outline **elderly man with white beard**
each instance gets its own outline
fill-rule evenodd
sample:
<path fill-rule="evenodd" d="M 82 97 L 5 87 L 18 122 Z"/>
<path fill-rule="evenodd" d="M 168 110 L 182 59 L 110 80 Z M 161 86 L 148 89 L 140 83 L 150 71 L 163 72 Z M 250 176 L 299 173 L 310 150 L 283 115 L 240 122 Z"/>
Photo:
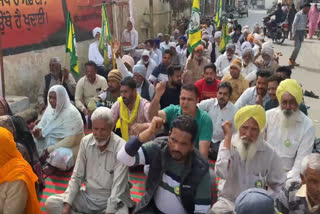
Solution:
<path fill-rule="evenodd" d="M 91 213 L 102 214 L 129 214 L 128 208 L 133 205 L 130 195 L 128 176 L 128 167 L 117 160 L 117 154 L 122 147 L 126 142 L 121 138 L 112 132 L 113 126 L 113 122 L 112 113 L 110 109 L 106 107 L 99 107 L 92 113 L 92 129 L 93 133 L 88 135 L 82 139 L 75 167 L 67 189 L 64 193 L 50 196 L 45 203 L 46 209 L 49 214 Z M 85 188 L 81 187 L 84 182 Z"/>
<path fill-rule="evenodd" d="M 279 107 L 271 110 L 267 111 L 267 116 L 266 139 L 278 153 L 283 161 L 284 167 L 287 172 L 287 178 L 292 179 L 299 178 L 301 166 L 301 162 L 303 158 L 311 153 L 314 145 L 315 133 L 314 127 L 311 119 L 306 116 L 299 110 L 299 106 L 302 102 L 303 98 L 303 91 L 299 83 L 295 80 L 291 79 L 286 80 L 281 82 L 277 89 L 276 95 L 279 102 Z"/>
<path fill-rule="evenodd" d="M 234 121 L 237 131 L 233 136 L 231 120 L 222 124 L 225 137 L 220 146 L 215 170 L 218 177 L 225 180 L 225 183 L 219 195 L 218 200 L 212 207 L 212 213 L 217 214 L 233 213 L 235 200 L 240 193 L 251 188 L 261 188 L 265 189 L 267 187 L 273 191 L 273 196 L 276 196 L 280 192 L 281 188 L 285 181 L 285 172 L 283 169 L 280 158 L 274 149 L 272 149 L 270 145 L 264 141 L 263 129 L 266 122 L 266 115 L 264 109 L 259 105 L 249 105 L 242 108 L 235 115 Z"/>

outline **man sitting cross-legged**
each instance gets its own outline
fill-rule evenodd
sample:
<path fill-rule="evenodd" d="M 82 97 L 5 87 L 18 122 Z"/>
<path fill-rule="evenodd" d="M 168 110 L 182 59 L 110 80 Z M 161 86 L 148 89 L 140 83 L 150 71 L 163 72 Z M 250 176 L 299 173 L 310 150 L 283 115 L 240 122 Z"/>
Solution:
<path fill-rule="evenodd" d="M 83 138 L 81 144 L 75 167 L 67 189 L 65 193 L 51 196 L 46 200 L 46 209 L 49 214 L 89 213 L 102 214 L 109 213 L 124 214 L 128 214 L 128 207 L 132 207 L 132 202 L 130 198 L 128 175 L 128 168 L 116 159 L 117 153 L 125 143 L 124 140 L 112 132 L 113 126 L 113 122 L 111 110 L 106 107 L 98 107 L 91 116 L 92 121 L 93 133 Z M 81 188 L 82 183 L 85 183 L 85 188 Z"/>
<path fill-rule="evenodd" d="M 148 142 L 156 134 L 158 129 L 164 124 L 164 119 L 155 116 L 150 127 L 136 137 L 130 139 L 128 143 L 121 149 L 117 156 L 119 160 L 129 166 L 140 165 L 150 165 L 146 186 L 146 193 L 138 204 L 134 213 L 141 213 L 145 214 L 158 213 L 168 213 L 183 214 L 187 213 L 206 214 L 210 207 L 211 201 L 210 188 L 211 184 L 209 172 L 209 164 L 194 147 L 198 129 L 196 121 L 190 116 L 183 115 L 178 117 L 172 122 L 169 137 L 164 137 Z"/>
<path fill-rule="evenodd" d="M 245 190 L 256 187 L 257 188 L 265 188 L 268 186 L 273 191 L 275 195 L 279 193 L 285 181 L 285 174 L 281 160 L 276 151 L 272 149 L 270 145 L 264 141 L 262 131 L 266 122 L 266 115 L 264 109 L 259 105 L 250 105 L 240 109 L 235 115 L 234 122 L 237 130 L 237 133 L 233 135 L 232 124 L 230 121 L 224 122 L 223 126 L 225 137 L 224 141 L 221 143 L 215 170 L 218 177 L 225 180 L 225 183 L 217 201 L 212 208 L 213 213 L 218 214 L 232 213 L 234 209 L 234 203 L 238 195 Z"/>

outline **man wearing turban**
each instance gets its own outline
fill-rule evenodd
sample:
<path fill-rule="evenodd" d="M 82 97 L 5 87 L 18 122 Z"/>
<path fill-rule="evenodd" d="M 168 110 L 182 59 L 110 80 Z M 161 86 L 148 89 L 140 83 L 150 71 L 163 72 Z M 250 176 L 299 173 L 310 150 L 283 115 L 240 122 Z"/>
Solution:
<path fill-rule="evenodd" d="M 303 158 L 312 152 L 315 136 L 315 130 L 312 121 L 299 110 L 299 106 L 302 102 L 303 96 L 302 88 L 296 80 L 288 79 L 281 82 L 277 89 L 276 95 L 280 104 L 278 108 L 267 111 L 267 122 L 266 135 L 268 143 L 273 146 L 274 149 L 277 150 L 284 164 L 284 167 L 287 172 L 288 179 L 298 177 L 300 172 L 301 162 Z"/>
<path fill-rule="evenodd" d="M 225 137 L 220 146 L 215 170 L 218 177 L 219 177 L 225 181 L 217 202 L 213 205 L 212 210 L 215 214 L 231 213 L 234 209 L 234 203 L 239 194 L 242 192 L 252 188 L 261 188 L 265 189 L 267 187 L 272 189 L 275 195 L 279 193 L 283 184 L 285 181 L 285 174 L 280 158 L 275 150 L 271 148 L 271 146 L 265 142 L 263 132 L 266 121 L 266 115 L 264 109 L 259 105 L 249 105 L 242 108 L 235 114 L 234 123 L 237 130 L 236 134 L 232 134 L 232 124 L 229 120 L 222 125 Z"/>
<path fill-rule="evenodd" d="M 263 45 L 261 52 L 261 57 L 258 58 L 255 62 L 255 63 L 259 69 L 267 70 L 268 71 L 272 74 L 275 74 L 278 68 L 280 67 L 278 63 L 275 61 L 274 56 L 274 50 L 271 45 L 272 44 L 265 43 L 267 44 Z"/>

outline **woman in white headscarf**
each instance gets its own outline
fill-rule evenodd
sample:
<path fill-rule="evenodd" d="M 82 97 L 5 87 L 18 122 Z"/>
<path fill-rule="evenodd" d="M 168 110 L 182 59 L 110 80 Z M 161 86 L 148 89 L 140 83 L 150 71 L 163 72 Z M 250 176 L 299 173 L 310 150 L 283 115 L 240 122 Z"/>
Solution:
<path fill-rule="evenodd" d="M 51 174 L 54 167 L 59 168 L 61 170 L 68 170 L 73 166 L 78 152 L 81 140 L 84 135 L 83 121 L 79 112 L 71 103 L 67 93 L 64 87 L 60 85 L 52 86 L 48 93 L 48 105 L 42 118 L 38 125 L 34 128 L 33 133 L 38 151 L 41 157 L 39 161 L 46 165 L 47 174 Z"/>

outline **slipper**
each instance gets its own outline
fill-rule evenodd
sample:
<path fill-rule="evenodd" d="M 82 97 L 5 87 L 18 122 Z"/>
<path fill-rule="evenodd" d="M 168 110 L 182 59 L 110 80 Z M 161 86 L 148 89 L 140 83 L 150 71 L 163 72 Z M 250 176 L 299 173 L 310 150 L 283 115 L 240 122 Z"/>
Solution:
<path fill-rule="evenodd" d="M 319 96 L 314 93 L 313 91 L 309 91 L 305 90 L 304 95 L 304 96 L 313 97 L 311 98 L 319 99 Z"/>

